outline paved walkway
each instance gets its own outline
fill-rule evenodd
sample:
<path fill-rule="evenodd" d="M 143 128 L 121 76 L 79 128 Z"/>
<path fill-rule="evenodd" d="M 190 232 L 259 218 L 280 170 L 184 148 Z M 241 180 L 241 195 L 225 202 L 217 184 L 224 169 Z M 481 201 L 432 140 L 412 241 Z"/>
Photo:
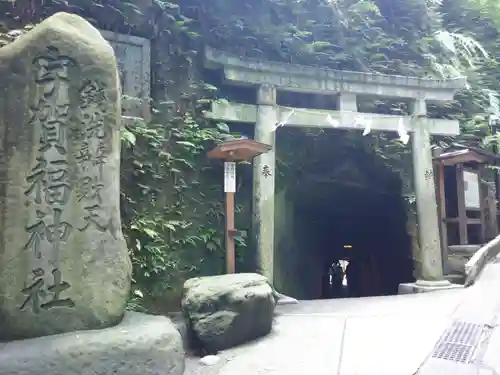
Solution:
<path fill-rule="evenodd" d="M 221 360 L 215 366 L 202 366 L 197 359 L 189 359 L 185 375 L 302 375 L 310 373 L 317 375 L 425 375 L 497 374 L 492 369 L 497 368 L 500 374 L 500 329 L 483 338 L 474 363 L 464 364 L 431 358 L 431 353 L 442 335 L 456 319 L 481 324 L 495 325 L 497 313 L 500 309 L 500 264 L 490 264 L 478 282 L 471 288 L 415 295 L 315 301 L 302 301 L 297 305 L 279 306 L 274 331 L 268 336 L 255 342 L 220 353 Z"/>
<path fill-rule="evenodd" d="M 452 340 L 458 344 L 453 347 L 465 357 L 467 346 L 475 346 L 468 361 L 456 361 L 460 357 L 449 353 L 453 360 L 449 361 L 438 360 L 429 355 L 419 369 L 417 375 L 440 375 L 444 374 L 463 375 L 494 375 L 500 373 L 500 330 L 499 326 L 500 320 L 500 255 L 495 262 L 487 266 L 474 286 L 463 291 L 463 295 L 452 316 L 448 325 L 448 332 L 452 332 L 452 324 L 458 322 L 463 326 L 467 325 L 465 334 L 457 340 Z M 470 333 L 477 326 L 482 327 L 482 333 L 476 337 Z"/>

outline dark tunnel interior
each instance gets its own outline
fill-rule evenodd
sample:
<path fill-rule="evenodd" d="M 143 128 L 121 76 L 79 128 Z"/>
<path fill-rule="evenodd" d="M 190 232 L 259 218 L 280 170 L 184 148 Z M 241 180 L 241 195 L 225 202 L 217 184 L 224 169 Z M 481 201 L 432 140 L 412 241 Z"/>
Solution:
<path fill-rule="evenodd" d="M 325 195 L 316 193 L 308 199 L 297 199 L 295 207 L 296 225 L 314 239 L 313 244 L 315 252 L 320 254 L 321 259 L 322 289 L 319 298 L 352 297 L 359 297 L 396 294 L 400 283 L 412 281 L 413 276 L 410 240 L 406 232 L 406 213 L 402 197 L 396 192 L 371 192 L 358 187 L 348 186 L 340 187 L 331 186 Z M 338 285 L 329 285 L 329 267 L 337 260 L 348 260 L 346 284 L 339 290 Z"/>

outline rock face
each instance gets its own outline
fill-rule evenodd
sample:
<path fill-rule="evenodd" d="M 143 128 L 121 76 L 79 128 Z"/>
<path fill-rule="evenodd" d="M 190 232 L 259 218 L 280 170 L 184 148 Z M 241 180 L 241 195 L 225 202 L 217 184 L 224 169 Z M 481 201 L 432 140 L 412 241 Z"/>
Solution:
<path fill-rule="evenodd" d="M 122 318 L 130 287 L 131 265 L 121 228 L 119 205 L 120 122 L 121 118 L 118 72 L 113 50 L 97 30 L 81 17 L 65 13 L 58 13 L 41 23 L 32 31 L 0 50 L 0 191 L 0 340 L 27 338 L 86 329 L 99 329 L 117 324 Z"/>
<path fill-rule="evenodd" d="M 275 304 L 272 288 L 265 277 L 257 274 L 231 274 L 218 276 L 195 278 L 186 281 L 184 288 L 184 296 L 182 302 L 182 310 L 195 346 L 200 346 L 209 353 L 214 353 L 220 350 L 226 349 L 265 335 L 269 333 L 272 327 Z"/>
<path fill-rule="evenodd" d="M 107 375 L 111 374 L 130 375 L 146 374 L 151 375 L 180 375 L 184 372 L 185 360 L 180 334 L 168 318 L 157 316 L 150 316 L 137 313 L 127 313 L 121 323 L 116 327 L 100 330 L 69 333 L 13 342 L 5 344 L 0 344 L 0 375 L 68 375 L 72 374 L 91 375 Z"/>

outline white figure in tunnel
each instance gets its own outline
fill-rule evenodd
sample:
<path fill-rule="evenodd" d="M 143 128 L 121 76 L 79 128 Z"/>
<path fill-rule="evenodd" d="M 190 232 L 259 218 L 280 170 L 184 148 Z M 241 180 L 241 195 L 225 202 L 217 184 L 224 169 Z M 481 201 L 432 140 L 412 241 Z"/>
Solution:
<path fill-rule="evenodd" d="M 329 289 L 328 296 L 325 296 L 330 298 L 334 297 L 340 297 L 342 293 L 342 287 L 345 274 L 344 270 L 339 260 L 335 260 L 330 266 L 328 270 L 329 285 Z"/>
<path fill-rule="evenodd" d="M 340 260 L 339 262 L 342 269 L 343 275 L 342 282 L 342 286 L 343 284 L 344 290 L 347 286 L 347 279 L 346 270 L 349 263 L 349 261 L 345 260 Z"/>

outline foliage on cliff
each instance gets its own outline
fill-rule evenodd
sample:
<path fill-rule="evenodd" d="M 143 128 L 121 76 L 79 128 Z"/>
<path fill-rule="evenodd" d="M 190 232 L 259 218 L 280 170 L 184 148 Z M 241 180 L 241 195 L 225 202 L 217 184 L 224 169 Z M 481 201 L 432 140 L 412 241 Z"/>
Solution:
<path fill-rule="evenodd" d="M 222 268 L 221 229 L 223 214 L 220 164 L 207 162 L 203 153 L 229 131 L 223 123 L 216 127 L 206 122 L 201 114 L 204 105 L 210 98 L 218 96 L 217 88 L 203 83 L 199 67 L 201 47 L 206 44 L 240 55 L 278 61 L 358 71 L 416 76 L 453 77 L 466 74 L 471 87 L 461 93 L 455 102 L 445 107 L 434 106 L 429 109 L 437 116 L 459 118 L 464 131 L 459 140 L 489 147 L 492 141 L 490 119 L 500 115 L 497 91 L 500 71 L 496 57 L 499 52 L 500 7 L 495 0 L 184 0 L 177 3 L 158 0 L 2 0 L 0 4 L 0 13 L 5 14 L 0 32 L 0 44 L 12 41 L 22 31 L 13 31 L 36 23 L 57 11 L 67 11 L 80 14 L 101 28 L 147 37 L 153 40 L 153 95 L 157 111 L 152 124 L 138 123 L 128 126 L 124 134 L 122 178 L 122 202 L 124 229 L 133 258 L 138 289 L 154 295 L 168 287 L 180 287 L 173 282 L 195 274 L 220 272 Z M 351 142 L 356 147 L 370 149 L 392 168 L 402 169 L 410 150 L 389 134 L 372 134 L 359 142 L 359 135 L 348 134 L 331 142 Z M 406 103 L 380 101 L 373 105 L 380 113 L 406 113 Z M 320 132 L 303 132 L 312 139 L 330 136 Z M 298 169 L 298 159 L 287 163 Z M 440 138 L 435 141 L 448 142 L 452 140 Z M 286 172 L 286 165 L 281 163 L 281 170 Z"/>
<path fill-rule="evenodd" d="M 492 134 L 487 122 L 489 115 L 498 113 L 497 86 L 498 64 L 494 57 L 499 50 L 497 44 L 498 6 L 494 1 L 478 0 L 339 0 L 325 1 L 321 0 L 233 1 L 215 0 L 208 2 L 185 0 L 182 7 L 184 14 L 193 19 L 190 26 L 197 29 L 206 42 L 214 46 L 222 46 L 235 54 L 279 61 L 366 72 L 447 78 L 465 75 L 469 78 L 470 89 L 459 94 L 456 102 L 443 108 L 435 107 L 429 108 L 436 116 L 460 118 L 464 133 L 460 140 L 482 144 L 485 135 Z M 393 140 L 392 135 L 379 134 L 370 136 L 370 143 L 377 145 L 376 151 L 388 160 L 389 164 L 400 164 L 401 154 L 408 154 L 408 148 Z M 378 111 L 382 113 L 399 113 L 407 111 L 405 103 L 377 102 Z"/>

